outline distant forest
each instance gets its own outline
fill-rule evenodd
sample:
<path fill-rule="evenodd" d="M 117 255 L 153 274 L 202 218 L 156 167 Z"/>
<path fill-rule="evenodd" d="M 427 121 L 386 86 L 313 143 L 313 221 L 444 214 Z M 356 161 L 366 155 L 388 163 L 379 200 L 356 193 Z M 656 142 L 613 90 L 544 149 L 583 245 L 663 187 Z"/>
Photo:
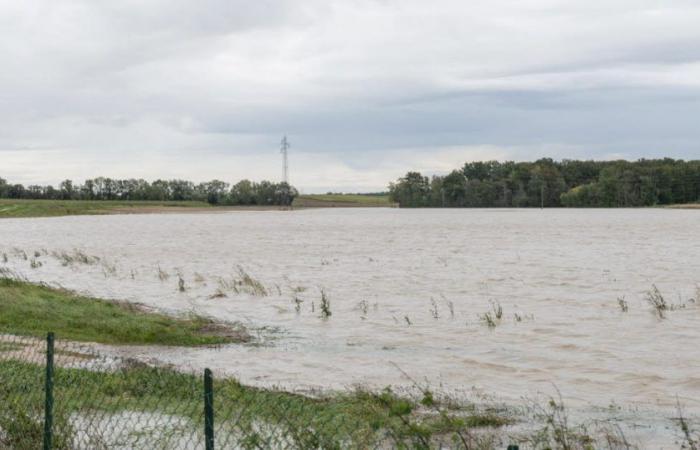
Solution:
<path fill-rule="evenodd" d="M 405 207 L 630 207 L 692 203 L 700 201 L 700 160 L 690 161 L 676 160 L 668 158 L 662 159 L 630 161 L 591 161 L 567 160 L 557 161 L 546 158 L 531 162 L 494 161 L 480 162 L 471 162 L 445 176 L 426 177 L 417 172 L 410 172 L 389 186 L 391 200 Z"/>
<path fill-rule="evenodd" d="M 242 180 L 232 186 L 228 183 L 218 180 L 196 184 L 185 180 L 158 180 L 151 182 L 140 179 L 116 179 L 99 177 L 86 180 L 82 185 L 74 183 L 70 180 L 64 180 L 57 188 L 50 186 L 10 184 L 0 177 L 0 198 L 21 199 L 86 200 L 114 200 L 135 201 L 139 200 L 160 201 L 204 201 L 211 204 L 232 205 L 290 205 L 299 192 L 287 183 L 275 183 L 267 181 L 255 182 Z"/>

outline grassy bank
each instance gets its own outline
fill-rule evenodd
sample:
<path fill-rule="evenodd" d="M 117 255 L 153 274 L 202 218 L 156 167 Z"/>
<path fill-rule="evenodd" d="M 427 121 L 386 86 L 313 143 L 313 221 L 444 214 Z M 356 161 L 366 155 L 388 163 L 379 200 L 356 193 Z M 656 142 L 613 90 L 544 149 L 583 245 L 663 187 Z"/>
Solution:
<path fill-rule="evenodd" d="M 388 195 L 375 195 L 369 194 L 365 195 L 359 194 L 321 194 L 319 195 L 301 195 L 294 200 L 293 206 L 298 207 L 389 207 L 394 206 L 390 201 Z"/>
<path fill-rule="evenodd" d="M 210 204 L 203 202 L 165 202 L 143 201 L 99 201 L 77 200 L 36 200 L 14 199 L 0 199 L 0 217 L 50 217 L 72 215 L 85 215 L 106 214 L 120 211 L 127 212 L 137 212 L 157 208 L 171 208 L 175 209 L 192 208 L 211 208 Z"/>
<path fill-rule="evenodd" d="M 0 332 L 28 336 L 45 336 L 47 331 L 53 331 L 63 339 L 111 344 L 197 346 L 233 342 L 245 339 L 245 333 L 239 330 L 225 328 L 201 317 L 176 318 L 148 311 L 126 302 L 114 302 L 82 296 L 72 292 L 0 277 Z"/>

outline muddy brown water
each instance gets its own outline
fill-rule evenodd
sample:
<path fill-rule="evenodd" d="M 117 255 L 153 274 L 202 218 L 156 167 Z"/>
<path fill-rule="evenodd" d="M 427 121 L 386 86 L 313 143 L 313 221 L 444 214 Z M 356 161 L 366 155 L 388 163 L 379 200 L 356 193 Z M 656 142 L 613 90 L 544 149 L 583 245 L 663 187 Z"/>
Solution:
<path fill-rule="evenodd" d="M 136 301 L 174 313 L 192 311 L 248 325 L 258 335 L 257 344 L 209 349 L 131 349 L 132 354 L 190 366 L 209 366 L 255 384 L 343 389 L 358 383 L 374 386 L 410 383 L 403 373 L 446 389 L 478 390 L 511 401 L 559 390 L 570 405 L 621 405 L 631 408 L 671 411 L 678 399 L 689 413 L 700 413 L 700 293 L 700 211 L 660 209 L 567 210 L 413 210 L 372 208 L 237 212 L 209 214 L 87 216 L 40 219 L 9 219 L 0 221 L 0 252 L 7 253 L 9 262 L 0 264 L 36 281 L 55 283 L 97 296 Z M 673 308 L 662 321 L 654 315 L 645 297 L 654 284 Z M 101 258 L 95 264 L 66 263 L 53 254 L 78 251 Z M 244 286 L 234 287 L 241 278 L 240 269 L 262 284 L 269 295 L 255 295 Z M 323 318 L 320 311 L 321 289 L 330 299 L 331 317 Z M 178 290 L 178 272 L 185 279 L 185 293 Z M 495 318 L 495 328 L 485 324 L 485 312 Z M 29 266 L 36 251 L 41 267 Z M 629 310 L 623 313 L 617 299 L 626 301 Z M 500 304 L 502 318 L 494 317 Z"/>

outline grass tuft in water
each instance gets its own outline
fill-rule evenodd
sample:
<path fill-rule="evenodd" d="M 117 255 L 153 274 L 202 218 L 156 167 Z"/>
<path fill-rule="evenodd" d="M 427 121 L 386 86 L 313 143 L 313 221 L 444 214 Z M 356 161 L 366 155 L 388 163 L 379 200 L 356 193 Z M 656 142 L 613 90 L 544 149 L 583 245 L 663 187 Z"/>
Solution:
<path fill-rule="evenodd" d="M 669 309 L 669 307 L 665 300 L 665 299 L 659 290 L 656 285 L 652 285 L 652 289 L 647 292 L 645 297 L 648 303 L 652 306 L 654 314 L 660 319 L 665 319 L 665 314 Z"/>
<path fill-rule="evenodd" d="M 619 307 L 622 312 L 628 312 L 629 308 L 628 302 L 625 300 L 625 296 L 623 296 L 617 298 L 617 302 Z"/>
<path fill-rule="evenodd" d="M 331 309 L 330 299 L 325 290 L 321 289 L 321 301 L 320 303 L 321 317 L 325 319 L 329 318 L 332 314 Z"/>

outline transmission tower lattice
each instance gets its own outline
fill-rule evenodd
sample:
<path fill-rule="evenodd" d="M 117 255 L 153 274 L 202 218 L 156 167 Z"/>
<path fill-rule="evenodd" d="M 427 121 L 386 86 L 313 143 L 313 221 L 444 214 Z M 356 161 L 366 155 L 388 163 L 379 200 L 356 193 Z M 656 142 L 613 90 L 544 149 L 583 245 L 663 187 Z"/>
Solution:
<path fill-rule="evenodd" d="M 281 148 L 280 152 L 283 156 L 283 182 L 288 183 L 289 182 L 288 177 L 288 150 L 291 146 L 286 136 L 285 135 L 281 142 Z"/>

